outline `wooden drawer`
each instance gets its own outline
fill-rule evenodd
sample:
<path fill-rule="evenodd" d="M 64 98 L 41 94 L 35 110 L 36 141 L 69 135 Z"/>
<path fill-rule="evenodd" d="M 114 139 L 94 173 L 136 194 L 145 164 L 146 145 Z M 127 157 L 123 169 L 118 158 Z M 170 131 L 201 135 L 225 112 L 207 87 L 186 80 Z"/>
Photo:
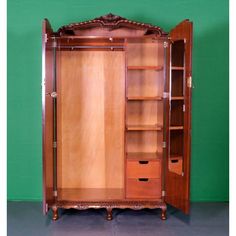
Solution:
<path fill-rule="evenodd" d="M 126 198 L 145 198 L 143 199 L 150 198 L 160 198 L 161 196 L 161 181 L 160 179 L 140 178 L 132 178 L 134 179 L 128 178 L 126 182 Z"/>
<path fill-rule="evenodd" d="M 127 163 L 127 178 L 160 178 L 161 176 L 161 168 L 160 161 L 158 160 L 145 161 L 141 160 L 140 161 L 136 160 L 128 160 Z"/>

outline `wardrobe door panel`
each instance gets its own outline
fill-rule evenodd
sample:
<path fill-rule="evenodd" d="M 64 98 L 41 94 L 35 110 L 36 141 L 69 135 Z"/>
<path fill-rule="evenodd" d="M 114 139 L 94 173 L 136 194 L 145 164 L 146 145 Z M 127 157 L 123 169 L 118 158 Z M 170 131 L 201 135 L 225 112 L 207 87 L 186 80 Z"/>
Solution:
<path fill-rule="evenodd" d="M 192 36 L 192 22 L 185 20 L 175 27 L 170 33 L 170 37 L 171 41 L 170 46 L 170 60 L 169 93 L 169 108 L 167 135 L 167 156 L 165 176 L 165 180 L 166 192 L 165 201 L 171 205 L 181 210 L 185 213 L 189 213 L 190 193 L 190 159 L 191 137 L 191 74 L 192 74 L 191 67 Z"/>
<path fill-rule="evenodd" d="M 52 93 L 53 83 L 53 50 L 51 41 L 50 36 L 53 32 L 49 22 L 47 19 L 44 19 L 42 27 L 42 135 L 43 141 L 42 139 L 43 147 L 43 211 L 45 215 L 48 210 L 48 206 L 52 204 L 53 200 L 53 99 L 50 94 Z"/>

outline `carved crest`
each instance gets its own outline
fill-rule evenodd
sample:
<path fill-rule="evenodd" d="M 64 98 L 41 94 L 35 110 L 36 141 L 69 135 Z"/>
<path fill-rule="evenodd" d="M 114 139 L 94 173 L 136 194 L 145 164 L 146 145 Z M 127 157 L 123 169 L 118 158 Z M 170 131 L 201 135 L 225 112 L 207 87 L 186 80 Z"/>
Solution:
<path fill-rule="evenodd" d="M 167 33 L 163 31 L 160 27 L 149 24 L 133 21 L 127 19 L 120 16 L 109 13 L 109 14 L 95 18 L 95 19 L 77 23 L 74 23 L 60 27 L 57 32 L 60 35 L 71 35 L 75 34 L 76 31 L 89 29 L 94 28 L 105 28 L 111 31 L 115 29 L 122 28 L 132 29 L 139 30 L 144 30 L 146 35 L 149 34 L 156 34 L 160 36 L 165 36 L 168 34 Z"/>

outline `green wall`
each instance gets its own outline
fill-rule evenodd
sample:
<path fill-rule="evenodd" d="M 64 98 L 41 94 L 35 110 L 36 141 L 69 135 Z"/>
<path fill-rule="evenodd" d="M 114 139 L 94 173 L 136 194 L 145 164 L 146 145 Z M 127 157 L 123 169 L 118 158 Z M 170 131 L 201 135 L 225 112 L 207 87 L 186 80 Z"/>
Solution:
<path fill-rule="evenodd" d="M 44 17 L 49 19 L 55 31 L 62 25 L 73 22 L 87 20 L 111 12 L 135 20 L 155 24 L 168 31 L 183 19 L 188 18 L 194 22 L 193 73 L 193 81 L 194 85 L 193 94 L 192 127 L 192 161 L 191 184 L 191 201 L 227 201 L 229 193 L 229 167 L 228 137 L 229 133 L 228 97 L 229 77 L 228 67 L 229 33 L 228 4 L 228 0 L 190 0 L 186 1 L 174 0 L 139 0 L 135 1 L 123 0 L 116 1 L 108 0 L 40 0 L 8 0 L 8 103 L 8 200 L 40 200 L 42 196 L 41 121 L 41 25 Z"/>

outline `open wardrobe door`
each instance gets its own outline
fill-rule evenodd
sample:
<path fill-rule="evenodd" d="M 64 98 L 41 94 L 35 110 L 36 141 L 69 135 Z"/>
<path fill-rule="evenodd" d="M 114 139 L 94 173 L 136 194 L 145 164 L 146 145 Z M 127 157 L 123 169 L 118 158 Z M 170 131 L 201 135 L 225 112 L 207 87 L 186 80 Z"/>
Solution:
<path fill-rule="evenodd" d="M 50 37 L 53 31 L 48 20 L 44 19 L 42 26 L 42 135 L 43 141 L 42 139 L 43 147 L 43 210 L 44 214 L 46 214 L 53 200 L 53 99 L 51 96 L 53 89 L 53 56 L 54 58 L 52 43 Z"/>
<path fill-rule="evenodd" d="M 192 49 L 192 23 L 188 20 L 184 20 L 171 31 L 169 36 L 170 40 L 169 54 L 170 58 L 168 91 L 169 90 L 168 114 L 167 131 L 166 135 L 167 139 L 166 145 L 167 149 L 167 158 L 165 168 L 165 202 L 181 210 L 187 214 L 189 213 L 190 203 L 190 164 L 191 142 L 191 103 L 192 75 L 192 65 L 191 61 Z"/>

